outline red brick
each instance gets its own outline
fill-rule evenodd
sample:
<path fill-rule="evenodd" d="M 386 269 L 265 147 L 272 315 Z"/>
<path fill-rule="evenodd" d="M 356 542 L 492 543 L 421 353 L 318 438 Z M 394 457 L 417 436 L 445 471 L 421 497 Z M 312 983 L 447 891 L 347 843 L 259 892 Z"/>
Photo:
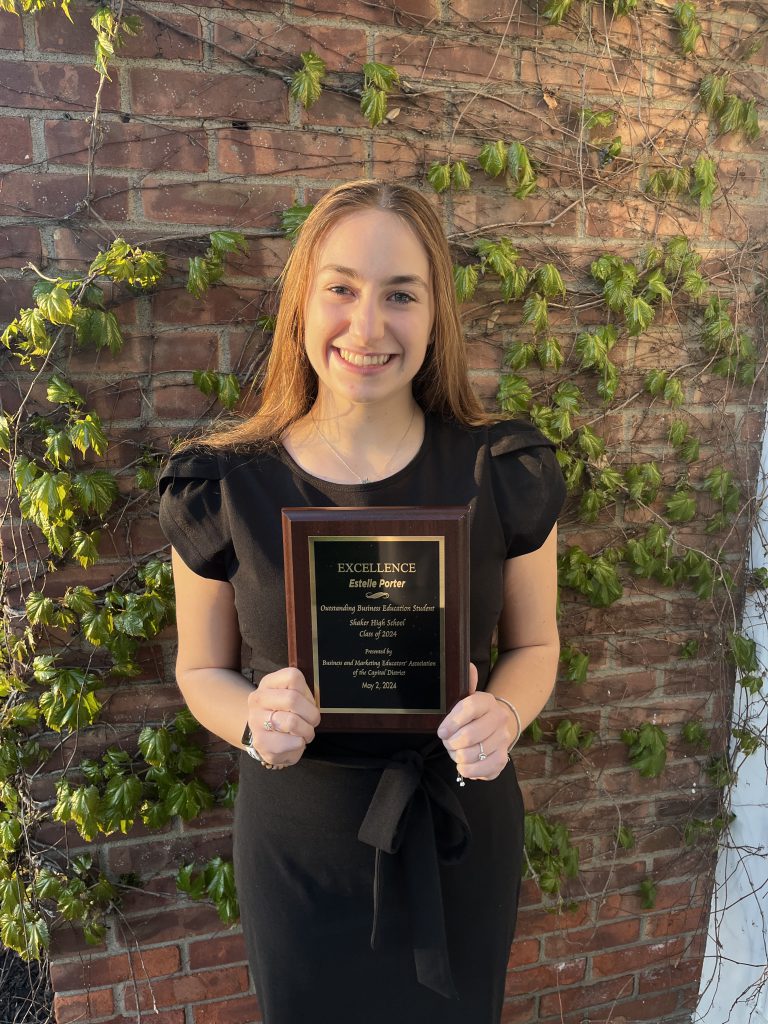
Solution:
<path fill-rule="evenodd" d="M 565 1011 L 595 1007 L 634 993 L 634 980 L 630 978 L 616 978 L 596 984 L 578 986 L 542 996 L 540 1003 L 540 1014 L 542 1018 L 550 1014 L 555 1015 Z"/>
<path fill-rule="evenodd" d="M 240 183 L 190 182 L 167 182 L 159 179 L 147 178 L 143 182 L 141 195 L 146 217 L 155 221 L 209 225 L 215 228 L 274 227 L 279 223 L 279 213 L 293 204 L 293 191 L 289 187 Z"/>
<path fill-rule="evenodd" d="M 349 96 L 335 91 L 331 87 L 326 87 L 321 94 L 320 98 L 307 110 L 300 110 L 300 117 L 303 124 L 311 126 L 332 126 L 340 128 L 347 127 L 362 129 L 367 128 L 367 123 L 361 113 L 359 101 Z"/>
<path fill-rule="evenodd" d="M 20 308 L 29 306 L 32 301 L 31 291 L 33 283 L 28 279 L 23 279 L 5 276 L 0 291 L 0 323 L 8 323 L 16 317 Z M 18 409 L 18 404 L 21 400 L 20 395 L 15 405 L 12 398 L 3 388 L 2 397 L 3 404 L 7 411 L 13 412 Z M 11 405 L 5 404 L 11 397 Z"/>
<path fill-rule="evenodd" d="M 625 974 L 635 971 L 647 965 L 662 962 L 673 958 L 685 950 L 685 941 L 679 937 L 656 943 L 652 945 L 636 946 L 630 949 L 616 950 L 603 954 L 593 955 L 591 963 L 592 976 L 597 978 Z"/>
<path fill-rule="evenodd" d="M 24 46 L 23 25 L 20 17 L 3 17 L 3 36 L 0 42 L 0 49 L 11 50 L 22 50 Z"/>
<path fill-rule="evenodd" d="M 54 1008 L 57 1024 L 73 1024 L 80 1021 L 86 1024 L 113 1012 L 114 1008 L 113 994 L 111 989 L 94 989 L 80 995 L 68 996 L 54 995 Z"/>
<path fill-rule="evenodd" d="M 214 44 L 224 56 L 231 56 L 243 61 L 251 61 L 260 68 L 275 67 L 284 72 L 290 63 L 295 70 L 303 66 L 299 55 L 309 50 L 324 61 L 329 72 L 356 72 L 362 75 L 362 65 L 367 59 L 367 39 L 364 31 L 337 26 L 329 27 L 316 25 L 306 28 L 269 20 L 260 15 L 232 17 L 217 21 L 214 32 Z"/>
<path fill-rule="evenodd" d="M 537 939 L 523 938 L 521 936 L 520 940 L 513 943 L 511 950 L 508 967 L 510 970 L 516 968 L 536 963 L 540 955 L 540 941 Z"/>
<path fill-rule="evenodd" d="M 539 1019 L 536 1014 L 536 1001 L 532 998 L 520 999 L 508 1000 L 504 1002 L 501 1015 L 500 1024 L 532 1024 Z"/>
<path fill-rule="evenodd" d="M 162 914 L 154 914 L 142 919 L 133 917 L 130 922 L 120 926 L 120 935 L 125 943 L 160 943 L 181 940 L 213 933 L 222 927 L 216 909 L 210 904 L 201 904 L 190 907 L 164 907 Z"/>
<path fill-rule="evenodd" d="M 218 855 L 225 857 L 231 856 L 231 830 L 226 833 L 201 836 L 189 834 L 164 836 L 154 841 L 129 842 L 125 841 L 110 847 L 108 854 L 110 869 L 117 874 L 128 873 L 136 873 L 140 875 L 157 874 L 161 872 L 176 871 L 184 863 L 194 860 L 209 860 Z"/>
<path fill-rule="evenodd" d="M 143 57 L 151 59 L 200 61 L 203 56 L 203 45 L 201 25 L 199 16 L 170 11 L 162 16 L 151 14 L 143 8 L 141 15 L 143 30 L 133 37 L 127 37 L 119 52 L 121 58 Z"/>
<path fill-rule="evenodd" d="M 364 0 L 295 0 L 293 7 L 294 14 L 299 17 L 339 17 L 345 20 L 359 19 L 367 23 L 377 23 L 400 27 L 423 21 L 431 21 L 439 12 L 435 0 L 397 0 L 397 4 L 390 0 L 386 0 L 372 5 Z"/>
<path fill-rule="evenodd" d="M 167 946 L 154 949 L 144 949 L 107 957 L 98 957 L 85 954 L 76 962 L 54 962 L 51 966 L 52 983 L 57 992 L 79 989 L 89 989 L 145 977 L 152 978 L 178 971 L 180 964 L 180 955 L 178 946 Z"/>
<path fill-rule="evenodd" d="M 293 129 L 277 130 L 254 130 L 247 131 L 228 130 L 218 135 L 217 159 L 220 170 L 236 174 L 273 175 L 296 174 L 300 176 L 327 177 L 331 168 L 334 177 L 358 177 L 363 175 L 365 157 L 362 140 L 351 136 L 327 132 L 320 133 Z"/>
<path fill-rule="evenodd" d="M 189 943 L 189 963 L 192 970 L 208 967 L 215 967 L 227 964 L 241 963 L 247 960 L 242 934 L 229 934 L 209 937 L 208 939 Z"/>
<path fill-rule="evenodd" d="M 504 224 L 504 234 L 541 232 L 549 236 L 573 234 L 577 226 L 577 213 L 572 209 L 558 217 L 569 203 L 554 200 L 548 195 L 535 193 L 524 200 L 514 199 L 500 187 L 494 190 L 491 186 L 491 191 L 482 193 L 459 193 L 452 197 L 456 231 L 470 231 L 482 228 L 484 224 Z M 554 224 L 550 223 L 554 218 L 558 218 Z"/>
<path fill-rule="evenodd" d="M 205 130 L 190 128 L 171 130 L 155 125 L 103 120 L 101 124 L 102 134 L 96 153 L 95 167 L 122 167 L 139 169 L 144 171 L 175 170 L 204 173 L 208 168 L 207 136 Z M 46 122 L 45 130 L 47 151 L 50 160 L 55 163 L 85 165 L 88 160 L 90 125 L 84 120 L 61 119 Z"/>
<path fill-rule="evenodd" d="M 153 405 L 155 416 L 162 421 L 171 420 L 179 420 L 188 421 L 211 415 L 216 407 L 216 399 L 206 396 L 192 383 L 190 373 L 190 384 L 181 384 L 165 383 L 156 381 L 153 388 Z"/>
<path fill-rule="evenodd" d="M 153 297 L 152 314 L 155 322 L 178 325 L 232 324 L 245 322 L 252 323 L 260 311 L 263 294 L 259 289 L 223 285 L 215 287 L 205 295 L 204 301 L 196 300 L 183 288 L 171 288 Z"/>
<path fill-rule="evenodd" d="M 244 998 L 236 999 L 231 998 L 221 1002 L 203 1004 L 194 1008 L 194 1016 L 195 1024 L 257 1024 L 261 1019 L 261 1011 L 255 996 L 248 996 Z"/>
<path fill-rule="evenodd" d="M 585 902 L 581 902 L 576 908 L 566 913 L 552 913 L 542 910 L 523 910 L 518 916 L 518 923 L 517 932 L 520 937 L 547 935 L 551 934 L 561 936 L 584 924 L 589 914 L 589 910 Z M 524 964 L 529 961 L 517 961 Z"/>
<path fill-rule="evenodd" d="M 119 57 L 139 57 L 198 60 L 202 59 L 202 44 L 199 19 L 195 16 L 172 13 L 159 18 L 143 10 L 141 16 L 142 30 L 135 37 L 127 36 L 124 43 L 118 50 Z M 34 19 L 39 49 L 45 52 L 92 54 L 95 37 L 90 21 L 93 11 L 89 8 L 73 6 L 71 10 L 72 21 L 64 17 L 46 17 Z"/>
<path fill-rule="evenodd" d="M 587 951 L 602 950 L 616 946 L 625 946 L 638 940 L 640 933 L 640 919 L 634 918 L 628 920 L 616 921 L 606 924 L 546 936 L 544 944 L 544 954 L 547 959 L 564 959 Z"/>
<path fill-rule="evenodd" d="M 72 215 L 84 198 L 87 184 L 83 174 L 40 174 L 18 171 L 4 175 L 0 197 L 0 216 L 10 216 L 22 211 L 38 217 L 62 217 Z M 114 177 L 108 178 L 102 177 L 95 182 L 96 193 L 92 201 L 93 208 L 105 219 L 123 220 L 127 214 L 127 183 L 125 179 Z"/>
<path fill-rule="evenodd" d="M 699 980 L 702 969 L 702 963 L 700 959 L 687 959 L 683 961 L 674 961 L 652 969 L 643 971 L 639 977 L 638 994 L 650 993 L 675 989 Z"/>
<path fill-rule="evenodd" d="M 545 989 L 567 986 L 583 980 L 586 971 L 587 959 L 584 957 L 557 964 L 548 964 L 525 970 L 512 971 L 507 973 L 505 986 L 505 996 L 523 995 L 532 991 L 540 992 Z"/>
<path fill-rule="evenodd" d="M 40 234 L 37 228 L 18 225 L 0 226 L 0 267 L 19 268 L 29 260 L 40 266 L 42 252 Z"/>
<path fill-rule="evenodd" d="M 273 78 L 255 74 L 233 74 L 229 68 L 225 73 L 215 73 L 169 69 L 163 70 L 142 67 L 132 69 L 130 73 L 132 108 L 135 114 L 146 116 L 154 114 L 165 116 L 170 112 L 179 117 L 216 117 L 230 119 L 286 122 L 288 112 L 287 89 L 284 83 Z"/>
<path fill-rule="evenodd" d="M 182 975 L 148 983 L 127 986 L 124 993 L 126 1009 L 130 1011 L 136 1009 L 149 1010 L 155 1005 L 162 1007 L 169 1007 L 179 1005 L 186 1006 L 199 1001 L 246 992 L 249 986 L 248 972 L 246 966 Z"/>
<path fill-rule="evenodd" d="M 686 934 L 697 931 L 706 925 L 709 917 L 704 907 L 690 907 L 685 909 L 660 915 L 655 915 L 646 919 L 645 928 L 645 933 L 648 938 L 666 938 L 670 936 Z"/>
<path fill-rule="evenodd" d="M 421 81 L 480 82 L 512 82 L 517 80 L 517 63 L 510 53 L 501 50 L 490 41 L 485 45 L 471 44 L 426 34 L 420 37 L 412 35 L 386 36 L 382 34 L 376 37 L 376 60 L 396 67 L 403 78 Z"/>
<path fill-rule="evenodd" d="M 546 23 L 531 10 L 529 4 L 510 6 L 502 0 L 452 0 L 450 11 L 452 20 L 462 30 L 477 30 L 502 35 L 508 40 L 540 38 Z"/>
<path fill-rule="evenodd" d="M 630 1022 L 652 1021 L 656 1024 L 660 1021 L 669 1020 L 671 1014 L 679 1007 L 679 994 L 675 992 L 669 992 L 625 1002 L 620 1000 L 613 1007 L 615 1015 L 611 1017 L 615 1023 L 621 1020 Z"/>
<path fill-rule="evenodd" d="M 99 82 L 97 74 L 88 64 L 77 64 L 10 61 L 0 61 L 0 107 L 20 107 L 25 109 L 60 110 L 92 110 L 96 91 Z M 120 109 L 119 87 L 117 81 L 105 82 L 102 92 L 102 109 L 108 111 Z"/>
<path fill-rule="evenodd" d="M 8 116 L 0 117 L 0 132 L 2 132 L 3 146 L 0 161 L 5 164 L 22 166 L 32 162 L 33 151 L 29 118 Z"/>

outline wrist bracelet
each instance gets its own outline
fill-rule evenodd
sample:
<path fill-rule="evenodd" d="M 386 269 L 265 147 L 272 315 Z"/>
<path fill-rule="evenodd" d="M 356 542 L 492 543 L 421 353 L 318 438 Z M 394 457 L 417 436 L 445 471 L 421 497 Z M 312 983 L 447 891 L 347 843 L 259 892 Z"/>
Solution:
<path fill-rule="evenodd" d="M 515 719 L 517 726 L 517 734 L 508 748 L 507 753 L 509 754 L 520 738 L 523 730 L 520 716 L 515 706 L 507 699 L 493 694 L 495 699 L 509 708 Z"/>
<path fill-rule="evenodd" d="M 282 765 L 272 764 L 266 761 L 253 745 L 253 738 L 249 723 L 246 724 L 241 741 L 244 744 L 246 753 L 260 764 L 267 770 L 283 770 L 288 765 Z"/>

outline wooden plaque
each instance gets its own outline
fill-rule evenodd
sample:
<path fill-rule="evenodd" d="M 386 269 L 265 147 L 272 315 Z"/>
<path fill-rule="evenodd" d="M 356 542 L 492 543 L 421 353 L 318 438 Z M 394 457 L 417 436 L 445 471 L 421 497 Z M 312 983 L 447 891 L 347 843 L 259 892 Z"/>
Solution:
<path fill-rule="evenodd" d="M 289 663 L 302 671 L 320 709 L 322 731 L 434 731 L 456 702 L 468 693 L 469 643 L 469 509 L 465 507 L 418 507 L 318 508 L 286 508 L 282 510 Z"/>

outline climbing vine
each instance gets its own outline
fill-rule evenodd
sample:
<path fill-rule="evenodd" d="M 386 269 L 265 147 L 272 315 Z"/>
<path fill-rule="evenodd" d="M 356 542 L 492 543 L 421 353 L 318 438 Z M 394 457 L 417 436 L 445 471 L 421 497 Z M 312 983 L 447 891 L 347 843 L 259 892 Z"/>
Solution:
<path fill-rule="evenodd" d="M 139 674 L 141 647 L 174 621 L 170 564 L 155 557 L 134 560 L 117 582 L 56 586 L 56 573 L 74 564 L 87 571 L 99 563 L 104 538 L 129 505 L 147 499 L 164 454 L 149 443 L 123 473 L 110 469 L 110 433 L 67 375 L 68 354 L 74 350 L 117 356 L 125 344 L 119 314 L 121 301 L 152 295 L 176 280 L 169 255 L 116 238 L 80 272 L 52 276 L 33 264 L 24 269 L 35 277 L 31 306 L 19 310 L 0 337 L 19 382 L 20 402 L 0 415 L 0 441 L 11 483 L 3 520 L 40 531 L 47 554 L 29 550 L 18 527 L 2 575 L 3 623 L 0 682 L 0 939 L 27 959 L 44 956 L 53 922 L 78 921 L 88 943 L 102 940 L 106 913 L 118 910 L 125 880 L 109 878 L 85 855 L 68 862 L 33 837 L 50 820 L 73 827 L 83 840 L 129 831 L 138 823 L 157 830 L 176 817 L 190 821 L 212 806 L 232 807 L 236 786 L 228 782 L 214 792 L 199 777 L 206 755 L 196 739 L 198 725 L 186 709 L 140 731 L 132 748 L 109 746 L 97 757 L 63 759 L 68 740 L 99 722 L 105 687 Z M 526 416 L 555 443 L 579 531 L 622 509 L 634 513 L 621 541 L 593 549 L 585 542 L 567 543 L 558 560 L 559 586 L 577 605 L 609 609 L 644 581 L 725 609 L 739 605 L 740 568 L 723 556 L 724 536 L 751 506 L 743 478 L 709 454 L 705 463 L 695 417 L 688 414 L 693 389 L 703 376 L 716 379 L 721 399 L 760 383 L 762 354 L 720 281 L 704 270 L 704 258 L 685 233 L 619 253 L 601 252 L 581 281 L 571 281 L 554 261 L 529 257 L 508 233 L 483 229 L 484 235 L 454 234 L 454 284 L 461 304 L 512 312 L 515 330 L 506 332 L 496 402 L 505 413 Z M 732 750 L 724 735 L 691 718 L 675 732 L 653 719 L 617 730 L 627 761 L 643 780 L 665 773 L 671 738 L 699 758 L 718 805 L 716 814 L 690 817 L 682 830 L 681 845 L 716 843 L 729 829 L 727 787 L 735 780 L 735 753 L 749 757 L 766 747 L 766 737 L 745 721 L 734 727 Z M 547 155 L 530 139 L 483 138 L 473 154 L 424 162 L 421 181 L 450 203 L 480 181 L 520 201 L 546 191 Z M 543 806 L 526 815 L 526 857 L 529 874 L 552 904 L 565 906 L 578 873 L 579 851 L 567 827 Z M 706 152 L 683 152 L 677 159 L 639 166 L 642 196 L 663 210 L 672 200 L 704 212 L 723 194 L 715 163 Z M 599 429 L 600 415 L 630 404 L 664 410 L 670 425 L 662 453 L 623 464 Z M 728 72 L 704 73 L 696 95 L 716 134 L 739 133 L 752 142 L 759 134 L 756 100 L 731 89 Z M 190 296 L 202 301 L 227 273 L 227 261 L 248 253 L 246 237 L 237 231 L 211 231 L 204 252 L 190 257 L 184 283 Z M 528 743 L 551 745 L 574 765 L 587 765 L 594 750 L 611 739 L 576 718 L 545 715 L 527 730 Z M 382 133 L 397 115 L 388 105 L 405 83 L 397 67 L 369 60 L 354 84 L 361 120 Z M 206 865 L 186 864 L 177 873 L 178 890 L 190 898 L 212 900 L 225 923 L 238 919 L 232 865 L 217 857 Z M 686 364 L 625 372 L 623 350 L 674 317 L 687 323 Z M 616 131 L 617 111 L 579 108 L 579 140 L 596 155 L 600 173 L 622 175 L 631 157 L 620 133 L 601 140 L 599 132 Z M 738 632 L 735 616 L 724 616 L 714 647 L 746 693 L 758 698 L 764 689 L 754 641 Z M 103 85 L 117 50 L 142 28 L 138 17 L 103 7 L 93 17 L 96 69 Z M 330 80 L 325 61 L 311 50 L 302 52 L 286 83 L 290 97 L 306 111 L 319 101 Z M 225 410 L 237 409 L 247 382 L 243 375 L 200 369 L 191 374 L 195 387 Z M 703 34 L 696 3 L 677 3 L 669 15 L 684 55 L 692 56 Z M 563 643 L 560 684 L 576 692 L 590 681 L 590 654 L 577 643 Z M 54 8 L 71 18 L 67 0 L 0 0 L 0 10 L 11 14 Z M 312 205 L 296 203 L 281 213 L 282 236 L 293 242 Z M 554 26 L 581 8 L 575 0 L 548 0 L 542 16 Z M 592 314 L 575 332 L 562 331 L 562 312 L 587 307 Z M 54 800 L 37 797 L 34 782 L 44 769 L 56 775 Z M 620 824 L 614 841 L 621 851 L 636 847 L 635 829 Z M 657 882 L 646 877 L 637 892 L 644 907 L 653 908 Z M 682 661 L 700 658 L 699 638 L 687 638 L 678 651 Z M 612 0 L 612 13 L 619 18 L 638 12 L 637 0 Z M 256 327 L 268 337 L 275 318 L 260 311 Z M 766 591 L 768 579 L 756 573 L 748 585 Z M 690 540 L 694 525 L 711 545 Z"/>

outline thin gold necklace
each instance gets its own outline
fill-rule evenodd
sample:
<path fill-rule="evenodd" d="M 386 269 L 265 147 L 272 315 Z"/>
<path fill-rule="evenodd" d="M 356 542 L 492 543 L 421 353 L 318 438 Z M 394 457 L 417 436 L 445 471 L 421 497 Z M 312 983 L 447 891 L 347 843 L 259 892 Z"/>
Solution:
<path fill-rule="evenodd" d="M 370 482 L 370 478 L 363 478 L 351 467 L 321 430 L 312 410 L 310 417 L 317 432 L 320 437 L 334 455 L 345 467 L 351 473 L 356 477 L 359 483 L 366 484 Z M 385 476 L 386 472 L 398 451 L 403 444 L 410 431 L 414 421 L 417 405 L 414 403 L 413 411 L 405 432 L 395 447 L 389 459 L 381 471 L 381 479 Z"/>

